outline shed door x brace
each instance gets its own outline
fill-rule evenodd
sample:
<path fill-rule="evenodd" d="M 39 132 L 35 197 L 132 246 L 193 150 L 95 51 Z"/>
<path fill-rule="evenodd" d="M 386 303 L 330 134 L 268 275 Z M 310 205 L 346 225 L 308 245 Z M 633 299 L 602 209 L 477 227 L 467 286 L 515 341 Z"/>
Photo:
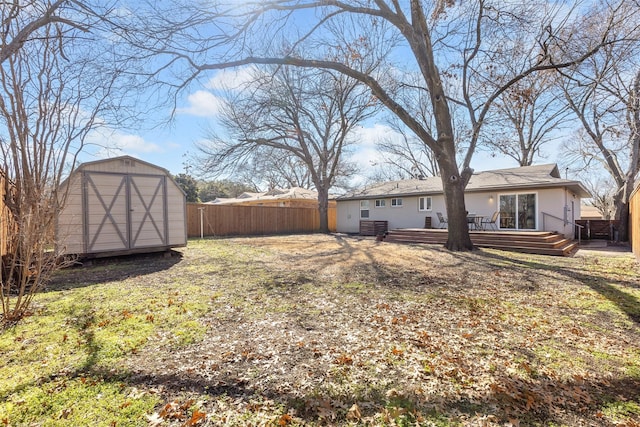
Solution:
<path fill-rule="evenodd" d="M 84 235 L 85 253 L 97 253 L 105 251 L 114 251 L 167 246 L 168 238 L 166 176 L 160 175 L 145 175 L 96 172 L 83 172 Z"/>

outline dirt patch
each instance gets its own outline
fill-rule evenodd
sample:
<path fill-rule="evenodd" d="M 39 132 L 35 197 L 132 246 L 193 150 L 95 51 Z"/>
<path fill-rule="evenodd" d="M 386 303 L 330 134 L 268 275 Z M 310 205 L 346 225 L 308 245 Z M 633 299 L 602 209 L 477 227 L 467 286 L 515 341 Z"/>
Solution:
<path fill-rule="evenodd" d="M 210 290 L 210 314 L 201 320 L 209 328 L 204 340 L 182 349 L 153 341 L 130 359 L 131 382 L 161 392 L 168 403 L 192 399 L 210 424 L 249 425 L 342 425 L 348 422 L 379 425 L 522 425 L 556 423 L 570 425 L 614 425 L 621 420 L 603 410 L 613 401 L 635 402 L 640 391 L 640 356 L 635 345 L 640 340 L 640 327 L 633 314 L 640 311 L 637 264 L 629 263 L 614 279 L 588 271 L 602 266 L 602 260 L 556 258 L 491 251 L 452 253 L 436 246 L 398 245 L 339 235 L 299 235 L 190 242 L 180 262 L 171 267 L 171 274 L 190 274 Z M 640 415 L 632 412 L 621 419 L 640 423 Z M 164 420 L 179 425 L 184 419 Z"/>

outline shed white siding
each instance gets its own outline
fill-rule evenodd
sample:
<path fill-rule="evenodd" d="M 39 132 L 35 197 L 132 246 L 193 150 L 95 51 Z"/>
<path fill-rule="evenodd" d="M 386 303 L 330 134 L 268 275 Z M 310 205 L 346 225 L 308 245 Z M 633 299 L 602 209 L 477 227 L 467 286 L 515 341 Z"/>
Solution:
<path fill-rule="evenodd" d="M 96 256 L 112 255 L 118 253 L 151 252 L 186 245 L 186 204 L 185 195 L 166 170 L 128 156 L 79 165 L 60 189 L 62 207 L 59 213 L 56 230 L 59 249 L 67 253 Z"/>

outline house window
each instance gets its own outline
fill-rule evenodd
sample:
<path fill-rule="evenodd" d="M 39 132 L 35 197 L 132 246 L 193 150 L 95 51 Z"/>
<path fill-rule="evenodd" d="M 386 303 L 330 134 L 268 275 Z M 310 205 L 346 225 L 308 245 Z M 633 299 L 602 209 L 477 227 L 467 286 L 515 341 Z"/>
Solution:
<path fill-rule="evenodd" d="M 402 199 L 403 198 L 392 198 L 391 201 L 391 206 L 394 207 L 402 207 L 403 202 Z"/>
<path fill-rule="evenodd" d="M 360 218 L 369 218 L 369 202 L 368 200 L 364 200 L 360 202 Z"/>
<path fill-rule="evenodd" d="M 500 221 L 500 229 L 534 230 L 537 226 L 537 198 L 535 193 L 525 193 L 521 194 L 508 194 L 499 196 Z"/>
<path fill-rule="evenodd" d="M 386 200 L 384 199 L 379 199 L 375 200 L 375 207 L 378 208 L 384 208 L 386 205 Z"/>
<path fill-rule="evenodd" d="M 430 197 L 419 197 L 418 202 L 418 210 L 421 211 L 431 211 L 432 209 L 432 198 Z"/>

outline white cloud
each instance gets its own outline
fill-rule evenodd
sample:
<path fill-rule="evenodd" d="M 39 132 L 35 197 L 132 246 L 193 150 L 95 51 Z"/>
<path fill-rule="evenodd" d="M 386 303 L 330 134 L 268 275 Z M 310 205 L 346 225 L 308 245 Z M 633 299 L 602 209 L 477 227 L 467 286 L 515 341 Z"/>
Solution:
<path fill-rule="evenodd" d="M 254 65 L 235 69 L 225 69 L 218 72 L 209 80 L 205 86 L 206 88 L 214 90 L 241 90 L 250 84 L 254 79 L 255 74 L 259 71 Z"/>
<path fill-rule="evenodd" d="M 400 139 L 401 135 L 388 126 L 380 124 L 376 124 L 371 127 L 361 127 L 354 132 L 353 137 L 355 144 L 353 159 L 358 165 L 363 174 L 372 167 L 372 164 L 378 163 L 382 160 L 381 155 L 376 148 L 376 144 L 383 141 Z"/>
<path fill-rule="evenodd" d="M 94 155 L 99 158 L 105 158 L 127 154 L 132 156 L 137 157 L 141 154 L 160 153 L 164 151 L 160 145 L 145 140 L 142 136 L 125 133 L 117 130 L 107 129 L 100 129 L 93 133 L 89 138 L 88 142 L 100 148 L 96 151 Z"/>
<path fill-rule="evenodd" d="M 216 117 L 220 112 L 223 102 L 220 98 L 216 97 L 213 93 L 203 90 L 199 90 L 194 93 L 190 94 L 187 99 L 189 107 L 177 109 L 178 113 L 192 115 L 202 117 Z"/>

